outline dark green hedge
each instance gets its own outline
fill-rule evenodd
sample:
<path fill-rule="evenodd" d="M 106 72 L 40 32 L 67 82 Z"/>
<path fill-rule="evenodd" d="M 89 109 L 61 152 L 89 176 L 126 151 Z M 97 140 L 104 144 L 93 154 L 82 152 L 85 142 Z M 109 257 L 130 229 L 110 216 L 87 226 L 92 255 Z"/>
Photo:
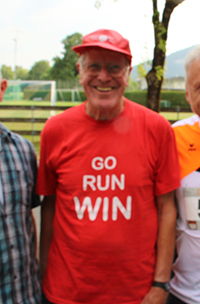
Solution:
<path fill-rule="evenodd" d="M 28 100 L 33 100 L 35 98 L 41 98 L 43 100 L 50 100 L 50 90 L 40 90 L 42 91 L 34 90 L 23 90 L 23 95 L 24 93 L 23 99 Z"/>
<path fill-rule="evenodd" d="M 146 106 L 146 104 L 147 92 L 145 91 L 134 91 L 132 92 L 126 92 L 125 91 L 124 96 L 127 98 L 132 101 L 134 101 L 145 106 Z"/>
<path fill-rule="evenodd" d="M 171 107 L 176 107 L 178 105 L 184 107 L 190 107 L 185 97 L 185 92 L 183 91 L 162 91 L 161 98 L 161 99 L 165 100 L 169 100 L 171 103 Z"/>
<path fill-rule="evenodd" d="M 71 101 L 72 99 L 72 92 L 70 91 L 57 91 L 57 100 L 60 101 Z M 84 101 L 86 98 L 84 92 L 80 91 L 79 90 L 79 95 L 76 90 L 74 93 L 74 101 Z"/>
<path fill-rule="evenodd" d="M 170 101 L 170 105 L 171 107 L 175 107 L 178 105 L 182 107 L 188 107 L 189 109 L 189 105 L 185 97 L 185 92 L 183 91 L 162 91 L 161 94 L 161 100 L 166 100 Z M 132 92 L 125 92 L 124 96 L 133 101 L 134 101 L 143 105 L 146 105 L 147 92 L 145 91 L 136 91 Z"/>
<path fill-rule="evenodd" d="M 57 100 L 60 101 L 67 101 L 71 100 L 71 92 L 67 91 L 63 91 L 61 92 L 57 91 Z"/>
<path fill-rule="evenodd" d="M 170 101 L 170 105 L 171 107 L 175 107 L 178 105 L 184 107 L 188 107 L 189 109 L 189 106 L 186 100 L 184 91 L 162 91 L 161 96 L 161 100 L 166 100 Z M 135 91 L 131 92 L 125 92 L 124 95 L 127 98 L 132 101 L 134 101 L 145 106 L 146 104 L 147 92 L 145 91 Z M 81 91 L 80 92 L 81 101 L 87 100 L 86 99 L 85 92 Z"/>
<path fill-rule="evenodd" d="M 161 100 L 166 100 L 170 101 L 170 105 L 171 107 L 175 107 L 178 105 L 182 107 L 186 107 L 190 108 L 186 100 L 184 91 L 162 91 L 161 96 Z M 145 91 L 136 91 L 130 92 L 128 91 L 124 93 L 125 97 L 132 101 L 134 101 L 145 106 L 146 104 L 147 92 Z M 41 97 L 46 100 L 50 98 L 49 91 L 36 91 L 38 92 L 32 91 L 24 90 L 24 99 L 32 99 L 37 97 Z M 62 93 L 61 94 L 58 90 L 57 95 L 57 100 L 60 101 L 68 101 L 72 100 L 71 91 L 62 91 Z M 76 91 L 74 97 L 76 102 L 77 101 L 82 101 L 86 100 L 86 97 L 84 91 L 79 91 L 78 95 Z"/>

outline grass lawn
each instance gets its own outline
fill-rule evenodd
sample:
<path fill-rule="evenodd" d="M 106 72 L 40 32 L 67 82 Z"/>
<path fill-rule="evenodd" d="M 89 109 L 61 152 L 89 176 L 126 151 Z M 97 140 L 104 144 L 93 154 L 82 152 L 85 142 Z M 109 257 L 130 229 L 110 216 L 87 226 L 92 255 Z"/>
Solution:
<path fill-rule="evenodd" d="M 160 112 L 160 115 L 164 116 L 167 120 L 179 120 L 187 118 L 195 114 L 191 112 L 183 112 L 179 113 L 173 112 Z"/>
<path fill-rule="evenodd" d="M 22 101 L 18 102 L 14 101 L 4 101 L 0 104 L 0 117 L 3 118 L 32 118 L 32 116 L 35 118 L 42 118 L 46 119 L 51 116 L 51 112 L 48 110 L 37 109 L 37 105 L 38 106 L 51 106 L 50 102 L 38 101 Z M 18 130 L 30 130 L 41 131 L 45 123 L 36 123 L 32 124 L 31 122 L 26 123 L 22 122 L 4 122 L 3 124 L 8 128 L 13 131 Z M 163 116 L 169 120 L 178 120 L 189 117 L 194 113 L 186 113 L 166 112 L 162 112 L 159 114 Z M 7 110 L 9 109 L 1 109 L 2 105 L 12 105 L 29 106 L 33 105 L 36 106 L 35 111 L 28 110 L 14 109 Z M 40 136 L 36 135 L 32 136 L 33 135 L 23 136 L 31 141 L 32 141 L 35 147 L 38 157 L 39 155 L 39 148 Z M 63 107 L 75 106 L 81 103 L 76 102 L 74 103 L 70 101 L 68 102 L 56 102 L 56 106 L 65 106 Z M 63 111 L 59 110 L 55 111 L 55 115 Z"/>
<path fill-rule="evenodd" d="M 31 105 L 38 106 L 51 106 L 51 102 L 49 101 L 37 101 L 27 100 L 23 100 L 21 101 L 4 101 L 0 103 L 0 106 L 6 105 L 10 105 L 29 106 L 33 106 Z M 80 104 L 80 102 L 64 101 L 56 101 L 56 106 L 74 106 Z"/>

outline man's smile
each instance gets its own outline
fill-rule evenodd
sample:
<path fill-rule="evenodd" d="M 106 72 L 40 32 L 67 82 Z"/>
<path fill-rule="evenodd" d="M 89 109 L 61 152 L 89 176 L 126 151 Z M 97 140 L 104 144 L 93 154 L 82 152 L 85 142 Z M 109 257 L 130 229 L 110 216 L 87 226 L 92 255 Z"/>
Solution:
<path fill-rule="evenodd" d="M 107 92 L 112 90 L 112 87 L 101 87 L 97 86 L 99 87 L 94 87 L 99 91 Z"/>

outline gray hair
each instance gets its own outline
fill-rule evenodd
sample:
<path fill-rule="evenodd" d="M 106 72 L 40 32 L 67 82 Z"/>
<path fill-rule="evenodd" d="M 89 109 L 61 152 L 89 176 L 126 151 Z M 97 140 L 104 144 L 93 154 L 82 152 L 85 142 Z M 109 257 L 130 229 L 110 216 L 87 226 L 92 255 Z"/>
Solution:
<path fill-rule="evenodd" d="M 198 45 L 194 47 L 187 55 L 185 59 L 184 70 L 185 68 L 185 79 L 187 82 L 187 76 L 189 69 L 191 65 L 194 60 L 200 60 L 200 45 Z"/>
<path fill-rule="evenodd" d="M 81 65 L 82 65 L 84 60 L 85 54 L 86 53 L 82 53 L 78 59 L 78 63 Z"/>

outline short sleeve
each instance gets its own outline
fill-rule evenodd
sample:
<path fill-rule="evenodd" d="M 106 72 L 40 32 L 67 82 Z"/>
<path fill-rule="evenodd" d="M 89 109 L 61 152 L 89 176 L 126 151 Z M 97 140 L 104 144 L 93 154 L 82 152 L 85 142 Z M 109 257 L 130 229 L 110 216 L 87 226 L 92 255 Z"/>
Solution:
<path fill-rule="evenodd" d="M 56 186 L 57 180 L 55 171 L 52 167 L 49 160 L 51 155 L 51 143 L 47 133 L 46 129 L 45 127 L 41 133 L 40 154 L 40 158 L 38 171 L 36 187 L 36 192 L 41 195 L 47 196 L 48 195 L 54 195 L 56 191 Z"/>
<path fill-rule="evenodd" d="M 174 132 L 171 126 L 167 122 L 165 129 L 160 132 L 160 141 L 161 143 L 159 147 L 158 155 L 159 155 L 156 167 L 155 176 L 155 194 L 156 196 L 165 194 L 172 191 L 176 189 L 180 186 L 180 170 L 179 165 L 177 148 L 175 138 Z"/>

